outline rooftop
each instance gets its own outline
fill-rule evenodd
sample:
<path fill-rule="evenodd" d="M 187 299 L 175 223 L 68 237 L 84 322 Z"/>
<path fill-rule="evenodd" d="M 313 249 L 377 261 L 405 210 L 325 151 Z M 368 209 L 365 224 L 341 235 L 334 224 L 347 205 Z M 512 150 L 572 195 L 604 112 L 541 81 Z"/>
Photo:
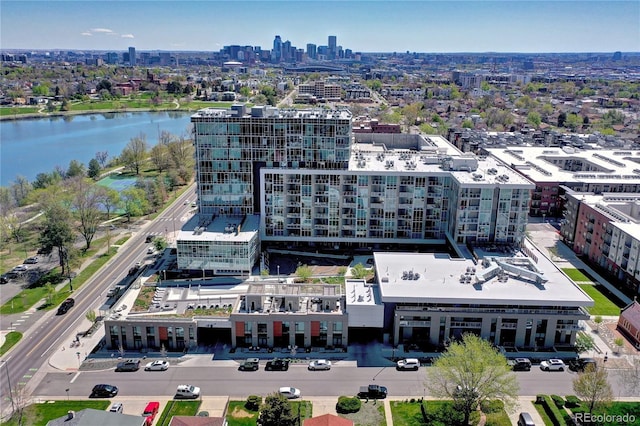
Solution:
<path fill-rule="evenodd" d="M 249 242 L 259 230 L 259 225 L 260 219 L 259 215 L 235 216 L 219 216 L 212 219 L 210 215 L 196 214 L 183 226 L 178 235 L 178 240 L 187 241 L 245 242 Z"/>
<path fill-rule="evenodd" d="M 345 108 L 332 110 L 319 108 L 303 109 L 299 110 L 295 109 L 284 109 L 268 106 L 253 106 L 249 111 L 245 105 L 234 105 L 230 108 L 205 108 L 198 111 L 192 116 L 192 120 L 197 121 L 208 118 L 293 118 L 304 119 L 336 119 L 351 120 L 352 116 L 351 112 Z"/>
<path fill-rule="evenodd" d="M 591 150 L 584 150 L 571 147 L 556 148 L 544 147 L 520 147 L 514 148 L 490 148 L 485 150 L 505 163 L 515 168 L 535 182 L 572 182 L 640 184 L 640 151 L 619 149 L 605 150 L 600 148 Z"/>
<path fill-rule="evenodd" d="M 470 256 L 463 258 L 452 258 L 446 254 L 396 253 L 374 253 L 375 267 L 383 302 L 426 302 L 436 304 L 455 304 L 463 301 L 469 304 L 504 305 L 583 307 L 593 305 L 593 301 L 533 245 L 526 241 L 523 249 L 506 253 L 475 250 L 481 260 L 477 265 Z"/>

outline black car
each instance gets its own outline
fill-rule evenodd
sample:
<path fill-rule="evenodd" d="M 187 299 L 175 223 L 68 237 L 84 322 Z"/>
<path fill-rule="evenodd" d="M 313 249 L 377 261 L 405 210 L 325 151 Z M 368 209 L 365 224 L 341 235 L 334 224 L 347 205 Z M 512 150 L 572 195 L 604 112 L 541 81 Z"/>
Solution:
<path fill-rule="evenodd" d="M 150 243 L 154 240 L 155 236 L 153 235 L 147 235 L 146 240 L 145 238 L 145 243 Z"/>
<path fill-rule="evenodd" d="M 582 372 L 586 370 L 590 365 L 597 369 L 597 364 L 595 359 L 591 358 L 577 358 L 569 361 L 569 370 L 577 372 Z"/>
<path fill-rule="evenodd" d="M 9 282 L 8 278 L 7 277 L 3 275 L 4 276 L 0 276 L 0 284 L 5 284 Z"/>
<path fill-rule="evenodd" d="M 513 360 L 509 360 L 508 363 L 511 367 L 513 371 L 530 371 L 531 369 L 531 361 L 527 358 L 516 358 Z"/>
<path fill-rule="evenodd" d="M 98 384 L 93 387 L 92 392 L 90 396 L 92 398 L 108 398 L 116 396 L 118 393 L 118 389 L 116 386 L 105 384 Z"/>
<path fill-rule="evenodd" d="M 76 301 L 72 298 L 67 298 L 59 307 L 57 313 L 57 315 L 62 315 L 66 313 L 70 308 L 74 306 L 75 302 Z"/>
<path fill-rule="evenodd" d="M 277 359 L 278 358 L 271 360 L 266 363 L 265 368 L 266 371 L 287 371 L 289 367 L 289 360 Z"/>
<path fill-rule="evenodd" d="M 118 363 L 115 371 L 120 372 L 131 371 L 135 371 L 139 370 L 140 366 L 140 361 L 138 360 L 129 359 Z"/>

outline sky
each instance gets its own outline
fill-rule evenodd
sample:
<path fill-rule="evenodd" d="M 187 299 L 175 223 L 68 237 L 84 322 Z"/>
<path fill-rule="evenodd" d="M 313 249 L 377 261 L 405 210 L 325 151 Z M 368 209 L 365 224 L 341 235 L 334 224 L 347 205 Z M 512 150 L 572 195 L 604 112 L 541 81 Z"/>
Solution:
<path fill-rule="evenodd" d="M 30 1 L 0 0 L 0 49 L 67 50 L 102 50 L 123 51 L 133 45 L 137 50 L 194 51 L 218 51 L 225 45 L 252 45 L 271 50 L 275 34 L 297 47 L 306 49 L 306 44 L 327 45 L 329 35 L 337 36 L 338 45 L 356 52 L 422 52 L 433 53 L 450 52 L 587 52 L 640 51 L 640 0 L 608 1 L 504 0 L 438 1 L 424 0 L 402 1 L 384 0 L 272 1 L 224 0 L 178 1 L 162 0 L 112 1 L 98 0 L 66 1 L 52 0 Z"/>

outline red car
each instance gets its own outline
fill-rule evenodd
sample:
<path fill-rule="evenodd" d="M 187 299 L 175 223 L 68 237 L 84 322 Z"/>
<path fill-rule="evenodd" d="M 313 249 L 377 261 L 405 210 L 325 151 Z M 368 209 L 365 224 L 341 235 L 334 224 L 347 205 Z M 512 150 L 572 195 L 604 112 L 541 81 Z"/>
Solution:
<path fill-rule="evenodd" d="M 149 402 L 146 407 L 142 415 L 142 416 L 146 418 L 145 422 L 145 426 L 151 426 L 153 423 L 154 419 L 157 414 L 159 410 L 159 402 Z"/>

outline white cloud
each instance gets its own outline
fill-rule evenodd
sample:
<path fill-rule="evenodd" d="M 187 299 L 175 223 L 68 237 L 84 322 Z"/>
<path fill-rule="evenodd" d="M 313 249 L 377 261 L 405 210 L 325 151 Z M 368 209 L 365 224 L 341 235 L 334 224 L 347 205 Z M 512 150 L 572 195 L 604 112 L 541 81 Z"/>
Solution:
<path fill-rule="evenodd" d="M 114 32 L 110 29 L 102 28 L 94 28 L 90 30 L 91 32 L 102 33 L 112 33 Z"/>
<path fill-rule="evenodd" d="M 93 34 L 89 32 L 82 32 L 81 35 L 84 36 L 92 36 Z"/>
<path fill-rule="evenodd" d="M 135 38 L 133 34 L 124 34 L 120 36 L 123 38 L 127 38 L 131 39 Z"/>

